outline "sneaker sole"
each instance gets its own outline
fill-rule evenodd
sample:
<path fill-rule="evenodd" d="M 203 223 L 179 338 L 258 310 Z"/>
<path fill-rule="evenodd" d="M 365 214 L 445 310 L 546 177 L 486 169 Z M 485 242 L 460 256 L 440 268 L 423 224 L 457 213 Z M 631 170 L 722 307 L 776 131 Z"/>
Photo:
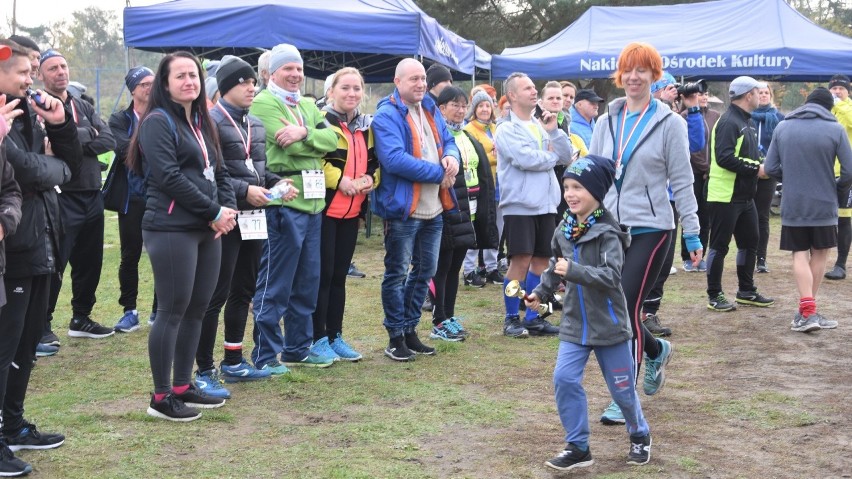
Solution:
<path fill-rule="evenodd" d="M 36 355 L 37 358 L 41 358 L 50 357 L 55 355 L 59 352 L 57 351 L 55 352 L 47 353 L 43 353 L 37 352 Z"/>
<path fill-rule="evenodd" d="M 362 355 L 358 355 L 357 357 L 348 358 L 343 356 L 338 356 L 340 357 L 340 361 L 351 362 L 359 362 L 363 357 Z"/>
<path fill-rule="evenodd" d="M 527 329 L 529 337 L 530 336 L 536 337 L 547 336 L 556 336 L 560 333 L 558 331 L 551 333 L 546 333 Z"/>
<path fill-rule="evenodd" d="M 414 355 L 407 357 L 398 357 L 394 355 L 394 354 L 387 350 L 385 350 L 384 353 L 385 356 L 395 361 L 400 362 L 408 362 L 415 361 L 415 355 Z"/>
<path fill-rule="evenodd" d="M 40 344 L 51 346 L 61 347 L 61 345 L 59 341 L 51 341 L 53 342 L 41 343 Z"/>
<path fill-rule="evenodd" d="M 588 467 L 594 464 L 594 460 L 590 458 L 590 460 L 573 464 L 567 467 L 560 467 L 551 463 L 550 461 L 545 461 L 545 465 L 553 469 L 561 471 L 567 471 L 579 468 L 583 468 Z"/>
<path fill-rule="evenodd" d="M 177 418 L 171 417 L 162 413 L 151 407 L 146 410 L 148 415 L 156 418 L 163 419 L 176 422 L 189 422 L 201 418 L 201 414 L 200 413 L 195 416 L 183 418 Z"/>
<path fill-rule="evenodd" d="M 115 332 L 128 333 L 136 331 L 140 329 L 140 325 L 137 325 L 127 329 L 115 328 L 114 330 Z"/>
<path fill-rule="evenodd" d="M 256 377 L 238 376 L 227 376 L 220 373 L 220 377 L 222 378 L 224 382 L 230 384 L 242 382 L 249 382 L 258 381 L 271 378 L 272 374 L 265 376 Z"/>
<path fill-rule="evenodd" d="M 660 367 L 658 377 L 661 377 L 660 382 L 656 389 L 651 392 L 644 388 L 644 381 L 643 384 L 643 392 L 648 396 L 652 396 L 658 393 L 662 389 L 666 382 L 665 369 L 671 360 L 673 356 L 674 352 L 674 346 L 670 345 L 669 353 L 665 360 Z"/>
<path fill-rule="evenodd" d="M 614 419 L 607 417 L 603 416 L 600 418 L 600 422 L 605 425 L 610 426 L 619 425 L 623 425 L 627 422 L 623 419 Z"/>
<path fill-rule="evenodd" d="M 86 332 L 69 330 L 68 332 L 68 336 L 76 338 L 101 339 L 114 335 L 116 331 L 110 331 L 109 333 L 99 334 L 90 333 Z"/>
<path fill-rule="evenodd" d="M 464 341 L 464 337 L 451 338 L 438 335 L 435 334 L 431 332 L 429 338 L 435 340 L 441 340 L 449 342 L 457 342 Z"/>
<path fill-rule="evenodd" d="M 836 329 L 838 326 L 839 325 L 835 323 L 831 323 L 833 324 L 825 325 L 820 324 L 820 329 Z"/>
<path fill-rule="evenodd" d="M 0 477 L 19 477 L 27 475 L 33 471 L 32 467 L 28 464 L 25 468 L 19 471 L 9 472 L 0 472 Z"/>
<path fill-rule="evenodd" d="M 57 443 L 48 445 L 8 445 L 9 449 L 14 452 L 25 450 L 44 450 L 57 448 L 64 444 L 65 440 L 64 438 L 63 440 Z"/>
<path fill-rule="evenodd" d="M 707 307 L 710 310 L 716 312 L 726 312 L 735 311 L 737 307 L 733 305 L 729 308 L 718 308 L 708 304 Z"/>
<path fill-rule="evenodd" d="M 288 367 L 299 367 L 322 368 L 326 368 L 330 367 L 335 363 L 333 361 L 329 363 L 318 363 L 288 362 L 284 362 L 284 365 Z"/>
<path fill-rule="evenodd" d="M 529 337 L 529 333 L 526 329 L 522 332 L 517 334 L 510 334 L 504 331 L 504 336 L 512 338 L 521 339 Z"/>
<path fill-rule="evenodd" d="M 430 351 L 416 351 L 412 349 L 408 348 L 416 355 L 428 356 L 432 356 L 436 355 L 436 351 L 437 350 L 433 349 Z"/>
<path fill-rule="evenodd" d="M 768 307 L 773 305 L 775 301 L 767 302 L 758 302 L 745 299 L 737 298 L 735 300 L 736 303 L 741 304 L 759 307 Z"/>
<path fill-rule="evenodd" d="M 822 329 L 824 329 L 818 324 L 811 324 L 813 325 L 808 325 L 801 327 L 791 327 L 791 330 L 797 332 L 806 332 L 804 333 L 815 331 Z"/>
<path fill-rule="evenodd" d="M 223 398 L 222 402 L 213 404 L 200 403 L 186 402 L 184 403 L 186 406 L 201 409 L 213 409 L 222 407 L 226 404 L 226 400 Z M 212 395 L 207 397 L 213 397 Z"/>

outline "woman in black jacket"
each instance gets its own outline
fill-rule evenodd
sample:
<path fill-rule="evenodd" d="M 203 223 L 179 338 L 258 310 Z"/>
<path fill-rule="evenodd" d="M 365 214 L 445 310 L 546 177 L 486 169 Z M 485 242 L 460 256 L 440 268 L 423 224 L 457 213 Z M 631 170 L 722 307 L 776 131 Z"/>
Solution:
<path fill-rule="evenodd" d="M 221 256 L 220 236 L 232 230 L 236 223 L 235 198 L 222 158 L 216 129 L 208 114 L 200 63 L 188 52 L 175 52 L 162 58 L 155 76 L 148 109 L 132 141 L 128 157 L 128 166 L 146 177 L 147 202 L 142 224 L 144 241 L 152 266 L 158 303 L 157 318 L 149 333 L 149 356 L 155 388 L 147 413 L 155 417 L 176 421 L 190 421 L 201 417 L 197 408 L 220 407 L 225 400 L 202 395 L 191 383 L 191 374 L 204 314 L 218 279 Z"/>

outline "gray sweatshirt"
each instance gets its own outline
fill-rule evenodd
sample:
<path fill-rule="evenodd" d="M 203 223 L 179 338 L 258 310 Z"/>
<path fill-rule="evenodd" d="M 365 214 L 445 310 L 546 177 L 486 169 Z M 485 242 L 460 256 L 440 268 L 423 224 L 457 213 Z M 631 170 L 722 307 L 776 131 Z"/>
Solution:
<path fill-rule="evenodd" d="M 669 201 L 667 182 L 672 191 L 676 207 L 681 219 L 684 235 L 698 235 L 700 229 L 697 213 L 697 204 L 693 190 L 693 176 L 691 168 L 687 127 L 685 120 L 660 101 L 655 99 L 657 103 L 654 114 L 640 135 L 630 160 L 622 172 L 624 176 L 620 193 L 614 183 L 604 199 L 604 207 L 613 213 L 618 222 L 632 228 L 642 227 L 667 231 L 675 228 L 674 218 Z M 615 159 L 614 150 L 618 114 L 624 106 L 626 98 L 619 98 L 609 104 L 607 112 L 599 117 L 594 130 L 589 153 Z"/>
<path fill-rule="evenodd" d="M 823 107 L 812 103 L 807 103 L 789 114 L 775 129 L 764 165 L 765 173 L 784 183 L 781 208 L 782 225 L 794 227 L 813 227 L 838 225 L 838 192 L 852 184 L 852 149 L 844 128 L 837 121 L 834 115 Z M 840 162 L 841 176 L 837 180 L 834 173 L 835 158 Z"/>

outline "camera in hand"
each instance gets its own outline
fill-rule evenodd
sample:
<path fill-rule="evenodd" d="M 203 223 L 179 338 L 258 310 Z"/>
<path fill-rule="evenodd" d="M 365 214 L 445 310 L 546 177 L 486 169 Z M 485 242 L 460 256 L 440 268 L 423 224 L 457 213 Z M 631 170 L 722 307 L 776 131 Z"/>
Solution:
<path fill-rule="evenodd" d="M 47 108 L 45 104 L 41 94 L 38 93 L 30 88 L 27 87 L 26 94 L 38 107 L 42 109 L 47 110 Z"/>
<path fill-rule="evenodd" d="M 679 96 L 689 96 L 698 93 L 703 93 L 707 91 L 707 83 L 703 78 L 694 82 L 690 82 L 679 85 L 675 85 Z"/>

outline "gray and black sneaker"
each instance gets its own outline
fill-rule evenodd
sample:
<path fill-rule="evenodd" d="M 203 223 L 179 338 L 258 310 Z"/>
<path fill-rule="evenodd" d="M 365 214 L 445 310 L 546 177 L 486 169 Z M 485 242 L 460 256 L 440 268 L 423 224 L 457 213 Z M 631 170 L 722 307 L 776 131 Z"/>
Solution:
<path fill-rule="evenodd" d="M 756 272 L 759 273 L 769 273 L 769 270 L 766 263 L 766 259 L 764 258 L 758 258 L 756 264 Z"/>
<path fill-rule="evenodd" d="M 199 408 L 206 409 L 217 408 L 225 405 L 226 401 L 225 398 L 208 395 L 204 393 L 196 387 L 194 383 L 190 383 L 188 389 L 181 394 L 173 394 L 176 399 L 182 402 L 187 406 L 191 408 Z"/>
<path fill-rule="evenodd" d="M 524 338 L 529 336 L 529 332 L 521 323 L 520 316 L 509 316 L 504 319 L 504 323 L 503 334 L 510 337 L 517 338 Z"/>
<path fill-rule="evenodd" d="M 583 451 L 573 444 L 568 443 L 565 449 L 552 459 L 545 461 L 545 465 L 557 470 L 564 471 L 591 466 L 595 463 L 589 450 Z"/>
<path fill-rule="evenodd" d="M 474 270 L 464 275 L 464 285 L 477 288 L 483 288 L 486 284 L 486 279 L 480 275 Z"/>
<path fill-rule="evenodd" d="M 24 421 L 23 426 L 18 433 L 6 436 L 6 443 L 11 451 L 28 450 L 38 450 L 51 449 L 59 447 L 65 442 L 65 436 L 61 434 L 47 433 L 41 433 L 34 424 Z"/>
<path fill-rule="evenodd" d="M 40 343 L 42 344 L 59 347 L 61 344 L 59 338 L 52 330 L 48 329 L 43 333 L 42 339 L 41 337 Z"/>
<path fill-rule="evenodd" d="M 651 453 L 651 445 L 652 443 L 650 434 L 643 436 L 630 436 L 631 447 L 629 451 L 627 464 L 632 465 L 642 465 L 646 464 L 650 461 Z"/>
<path fill-rule="evenodd" d="M 644 318 L 643 323 L 650 333 L 651 332 L 654 336 L 661 337 L 666 337 L 672 335 L 672 329 L 662 326 L 657 315 L 652 313 L 646 313 Z"/>
<path fill-rule="evenodd" d="M 192 421 L 201 417 L 201 413 L 197 409 L 188 406 L 182 401 L 178 399 L 172 394 L 168 394 L 163 400 L 158 402 L 154 400 L 153 394 L 150 404 L 147 410 L 147 414 L 153 417 L 179 422 L 187 422 Z"/>
<path fill-rule="evenodd" d="M 436 349 L 428 346 L 422 343 L 419 338 L 416 332 L 405 333 L 404 338 L 406 347 L 412 352 L 419 355 L 435 355 Z"/>
<path fill-rule="evenodd" d="M 736 309 L 736 305 L 727 301 L 724 293 L 720 292 L 714 297 L 709 298 L 708 304 L 707 306 L 709 310 L 720 312 L 725 312 L 732 311 Z"/>
<path fill-rule="evenodd" d="M 735 300 L 737 303 L 742 304 L 760 307 L 767 307 L 774 304 L 774 299 L 765 297 L 756 291 L 737 291 Z"/>
<path fill-rule="evenodd" d="M 392 360 L 402 362 L 415 361 L 415 354 L 409 350 L 406 344 L 404 336 L 399 336 L 390 338 L 388 347 L 385 349 L 384 354 Z"/>
<path fill-rule="evenodd" d="M 815 313 L 806 318 L 799 313 L 797 313 L 791 325 L 791 330 L 798 332 L 810 332 L 822 329 L 819 322 L 819 315 Z"/>
<path fill-rule="evenodd" d="M 98 339 L 105 338 L 114 335 L 115 331 L 111 328 L 105 327 L 87 317 L 73 317 L 69 326 L 68 335 L 71 337 Z"/>
<path fill-rule="evenodd" d="M 0 477 L 17 477 L 26 475 L 32 472 L 32 467 L 27 463 L 19 458 L 17 458 L 11 450 L 0 437 Z"/>
<path fill-rule="evenodd" d="M 558 327 L 552 324 L 542 317 L 537 317 L 531 321 L 524 321 L 523 325 L 531 336 L 551 336 L 558 335 L 559 331 Z"/>
<path fill-rule="evenodd" d="M 816 316 L 821 329 L 836 329 L 838 325 L 838 321 L 828 319 L 818 313 L 814 313 L 815 317 Z"/>
<path fill-rule="evenodd" d="M 824 278 L 832 280 L 842 280 L 846 278 L 846 269 L 836 264 L 832 269 L 824 274 Z"/>

